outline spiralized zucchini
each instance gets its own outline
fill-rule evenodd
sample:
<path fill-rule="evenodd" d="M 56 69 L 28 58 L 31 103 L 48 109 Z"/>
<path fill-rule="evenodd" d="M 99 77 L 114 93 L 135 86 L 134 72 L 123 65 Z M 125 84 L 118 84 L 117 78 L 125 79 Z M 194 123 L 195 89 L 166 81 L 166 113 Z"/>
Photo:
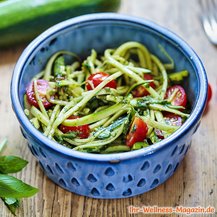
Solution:
<path fill-rule="evenodd" d="M 27 89 L 32 85 L 32 89 L 26 91 L 24 98 L 25 112 L 33 125 L 49 138 L 63 145 L 78 151 L 107 154 L 112 153 L 129 151 L 147 147 L 169 136 L 181 126 L 171 119 L 165 118 L 168 113 L 182 119 L 182 124 L 189 115 L 185 106 L 176 105 L 172 103 L 177 95 L 177 90 L 169 97 L 167 97 L 168 88 L 174 84 L 181 83 L 188 73 L 185 69 L 179 72 L 174 71 L 174 62 L 167 52 L 162 47 L 158 47 L 169 61 L 164 64 L 158 57 L 151 53 L 143 44 L 136 42 L 127 42 L 114 49 L 106 49 L 104 55 L 100 55 L 93 49 L 90 55 L 86 59 L 82 60 L 75 54 L 68 51 L 60 51 L 52 55 L 45 68 L 34 77 L 31 84 Z M 104 78 L 96 85 L 91 81 L 90 76 L 98 73 L 100 77 L 103 73 L 109 75 Z M 138 121 L 142 122 L 141 127 L 136 125 Z M 115 86 L 111 88 L 112 81 Z M 147 75 L 151 78 L 147 80 Z M 145 92 L 141 96 L 141 91 Z M 133 139 L 133 143 L 128 141 Z M 46 84 L 46 87 L 40 87 Z"/>

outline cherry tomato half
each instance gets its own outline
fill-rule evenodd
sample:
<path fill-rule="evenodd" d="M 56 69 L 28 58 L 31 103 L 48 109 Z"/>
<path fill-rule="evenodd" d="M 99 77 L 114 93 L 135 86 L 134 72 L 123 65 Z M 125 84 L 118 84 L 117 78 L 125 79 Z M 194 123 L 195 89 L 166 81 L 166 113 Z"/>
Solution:
<path fill-rule="evenodd" d="M 210 84 L 208 82 L 208 90 L 207 95 L 207 99 L 205 107 L 205 113 L 208 111 L 209 103 L 212 97 L 212 89 Z"/>
<path fill-rule="evenodd" d="M 167 112 L 165 112 L 164 115 L 165 122 L 169 125 L 176 126 L 181 126 L 183 122 L 181 117 L 175 114 Z M 164 139 L 164 135 L 162 131 L 163 130 L 155 129 L 155 133 L 158 138 L 160 139 Z"/>
<path fill-rule="evenodd" d="M 77 133 L 78 137 L 80 137 L 82 139 L 89 137 L 90 133 L 90 130 L 89 125 L 85 124 L 87 125 L 77 126 L 65 126 L 61 124 L 59 127 L 60 130 L 64 133 L 74 132 Z M 78 116 L 73 115 L 68 118 L 69 119 L 76 119 L 80 117 Z"/>
<path fill-rule="evenodd" d="M 39 95 L 40 99 L 41 99 L 43 104 L 46 109 L 50 108 L 53 104 L 48 101 L 46 97 L 46 93 L 49 88 L 49 84 L 48 81 L 42 79 L 38 79 L 40 80 L 37 80 L 37 88 Z M 26 90 L 26 94 L 28 102 L 32 105 L 38 108 L 39 106 L 36 99 L 34 88 L 34 83 L 32 82 L 27 86 Z"/>
<path fill-rule="evenodd" d="M 212 89 L 210 84 L 208 82 L 208 95 L 207 102 L 208 104 L 211 99 L 212 97 Z"/>
<path fill-rule="evenodd" d="M 136 88 L 132 91 L 132 95 L 135 97 L 141 97 L 149 95 L 149 93 L 144 86 L 140 85 L 140 86 Z M 144 74 L 144 79 L 147 80 L 153 80 L 153 76 L 149 74 Z M 150 82 L 149 85 L 153 88 L 155 88 L 155 86 L 154 82 Z"/>
<path fill-rule="evenodd" d="M 174 85 L 170 87 L 167 90 L 165 97 L 167 99 L 171 97 L 171 95 L 173 95 L 174 94 L 173 98 L 171 102 L 172 105 L 181 106 L 185 107 L 187 103 L 187 98 L 186 93 L 183 87 L 179 85 Z M 175 91 L 175 94 L 174 93 Z"/>
<path fill-rule="evenodd" d="M 208 82 L 208 95 L 206 105 L 207 108 L 208 104 L 210 101 L 212 97 L 212 89 L 210 84 Z"/>
<path fill-rule="evenodd" d="M 86 86 L 87 90 L 91 90 L 98 86 L 98 85 L 108 77 L 110 76 L 110 75 L 104 72 L 99 72 L 94 74 L 93 74 L 88 77 L 86 82 Z M 106 83 L 105 87 L 115 88 L 114 89 L 117 87 L 117 84 L 115 80 L 110 81 L 107 85 Z"/>
<path fill-rule="evenodd" d="M 165 121 L 168 125 L 177 126 L 181 126 L 183 122 L 181 116 L 171 113 L 167 112 L 169 113 L 165 113 L 164 116 Z"/>
<path fill-rule="evenodd" d="M 137 142 L 143 142 L 146 137 L 148 130 L 147 124 L 140 118 L 139 117 L 135 117 L 132 123 L 128 135 L 127 133 L 126 142 L 127 146 L 131 147 Z"/>

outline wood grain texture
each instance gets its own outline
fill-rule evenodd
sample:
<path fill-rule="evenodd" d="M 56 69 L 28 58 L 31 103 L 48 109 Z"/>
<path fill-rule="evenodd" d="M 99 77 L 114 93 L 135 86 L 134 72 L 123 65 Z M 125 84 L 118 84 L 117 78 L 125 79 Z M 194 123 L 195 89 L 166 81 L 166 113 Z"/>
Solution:
<path fill-rule="evenodd" d="M 199 18 L 200 10 L 199 5 L 197 0 L 175 0 L 171 1 L 165 0 L 122 0 L 121 13 L 145 18 L 153 21 L 175 32 L 193 47 L 202 60 L 207 71 L 210 82 L 213 87 L 213 96 L 209 110 L 202 120 L 201 126 L 193 138 L 192 145 L 184 160 L 176 172 L 166 183 L 147 193 L 132 198 L 113 200 L 100 200 L 88 198 L 70 193 L 62 189 L 53 183 L 45 176 L 34 158 L 27 147 L 26 142 L 21 135 L 18 122 L 11 108 L 10 98 L 9 93 L 10 81 L 14 65 L 19 56 L 24 48 L 23 46 L 0 51 L 0 140 L 6 137 L 9 139 L 9 146 L 4 150 L 4 154 L 12 154 L 21 156 L 29 161 L 28 166 L 16 176 L 29 184 L 39 187 L 40 191 L 36 196 L 23 200 L 22 205 L 17 213 L 18 217 L 92 217 L 121 217 L 129 216 L 127 208 L 129 205 L 140 206 L 148 205 L 169 206 L 175 206 L 179 205 L 188 206 L 201 206 L 205 207 L 209 205 L 213 206 L 217 208 L 217 117 L 216 113 L 217 103 L 216 87 L 217 83 L 217 49 L 209 43 L 202 29 Z M 5 206 L 0 201 L 0 217 L 13 217 Z M 138 214 L 137 216 L 144 216 L 144 214 Z M 155 215 L 164 217 L 168 215 Z"/>

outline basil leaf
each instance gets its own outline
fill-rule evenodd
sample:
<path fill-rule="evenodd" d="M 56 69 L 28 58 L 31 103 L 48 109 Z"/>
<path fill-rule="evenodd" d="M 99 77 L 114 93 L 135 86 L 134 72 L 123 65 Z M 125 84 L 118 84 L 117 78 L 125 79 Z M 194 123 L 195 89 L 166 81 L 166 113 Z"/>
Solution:
<path fill-rule="evenodd" d="M 101 139 L 105 139 L 110 137 L 111 136 L 111 132 L 116 128 L 120 126 L 122 123 L 123 125 L 123 122 L 127 120 L 127 117 L 126 117 L 119 119 L 112 123 L 112 124 L 105 128 L 104 129 L 97 137 L 97 138 Z M 104 128 L 100 128 L 99 131 L 103 129 Z"/>
<path fill-rule="evenodd" d="M 12 176 L 1 174 L 0 175 L 0 197 L 12 197 L 17 198 L 28 197 L 32 196 L 38 192 L 38 189 L 31 186 Z"/>
<path fill-rule="evenodd" d="M 18 208 L 20 204 L 20 201 L 18 199 L 14 198 L 2 198 L 2 200 L 3 200 L 5 204 L 12 213 L 13 214 L 15 215 L 16 208 Z"/>
<path fill-rule="evenodd" d="M 111 135 L 111 131 L 109 131 L 109 130 L 105 128 L 97 137 L 97 138 L 101 139 L 105 139 L 110 137 Z M 102 129 L 101 127 L 100 131 Z"/>
<path fill-rule="evenodd" d="M 17 202 L 17 200 L 18 199 L 14 198 L 5 197 L 4 199 L 3 197 L 4 202 L 9 205 L 11 205 Z"/>
<path fill-rule="evenodd" d="M 7 142 L 8 141 L 6 137 L 0 144 L 0 154 L 2 152 L 4 148 L 7 143 Z"/>
<path fill-rule="evenodd" d="M 17 172 L 21 170 L 27 165 L 28 161 L 24 160 L 21 158 L 14 156 L 0 156 L 0 173 L 6 174 L 9 173 L 13 173 Z"/>

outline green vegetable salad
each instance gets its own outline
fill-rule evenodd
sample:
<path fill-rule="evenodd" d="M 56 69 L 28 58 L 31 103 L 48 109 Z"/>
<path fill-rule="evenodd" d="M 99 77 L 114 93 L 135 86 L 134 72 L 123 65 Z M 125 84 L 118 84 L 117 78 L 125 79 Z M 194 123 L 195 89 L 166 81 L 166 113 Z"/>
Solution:
<path fill-rule="evenodd" d="M 159 48 L 164 56 L 168 59 L 167 63 L 162 63 L 160 59 L 149 51 L 143 44 L 136 42 L 127 42 L 114 49 L 106 49 L 103 55 L 99 55 L 93 48 L 89 57 L 83 60 L 73 53 L 66 51 L 60 51 L 52 55 L 44 69 L 36 75 L 26 89 L 26 93 L 24 97 L 25 112 L 33 125 L 47 137 L 63 145 L 78 151 L 104 154 L 129 151 L 144 148 L 162 140 L 170 135 L 180 127 L 189 115 L 189 112 L 186 93 L 182 85 L 184 78 L 188 76 L 188 71 L 184 70 L 179 72 L 174 71 L 174 62 L 167 52 L 160 45 Z"/>

